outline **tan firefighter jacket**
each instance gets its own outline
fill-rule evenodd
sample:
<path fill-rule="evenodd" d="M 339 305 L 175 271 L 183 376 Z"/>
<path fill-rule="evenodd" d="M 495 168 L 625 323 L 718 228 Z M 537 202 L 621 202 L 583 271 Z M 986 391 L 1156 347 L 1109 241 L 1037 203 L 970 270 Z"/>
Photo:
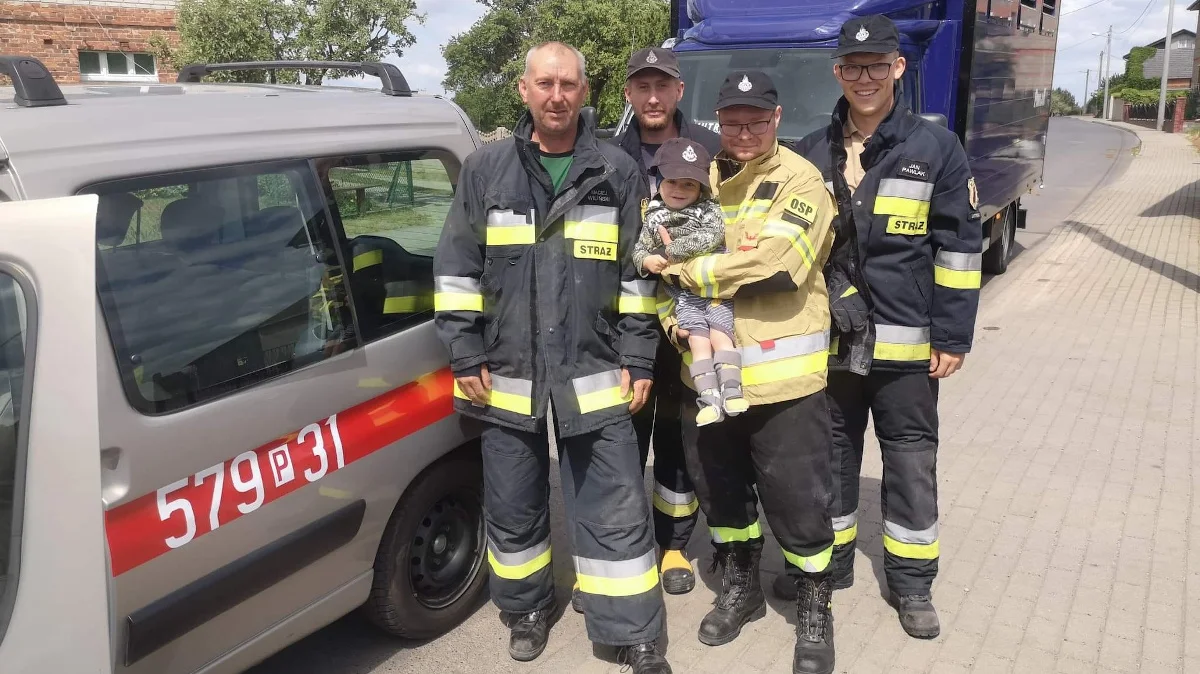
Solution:
<path fill-rule="evenodd" d="M 727 252 L 702 256 L 666 268 L 661 278 L 707 298 L 733 299 L 736 342 L 742 357 L 743 394 L 752 406 L 797 399 L 825 389 L 830 328 L 829 302 L 822 270 L 832 248 L 834 203 L 815 166 L 778 143 L 765 154 L 743 165 L 718 154 L 712 165 L 710 180 L 725 216 L 725 239 Z M 660 286 L 658 293 L 658 315 L 668 336 L 677 344 L 673 302 Z M 693 386 L 686 367 L 681 372 L 686 385 Z M 683 353 L 684 364 L 691 364 L 690 353 Z"/>

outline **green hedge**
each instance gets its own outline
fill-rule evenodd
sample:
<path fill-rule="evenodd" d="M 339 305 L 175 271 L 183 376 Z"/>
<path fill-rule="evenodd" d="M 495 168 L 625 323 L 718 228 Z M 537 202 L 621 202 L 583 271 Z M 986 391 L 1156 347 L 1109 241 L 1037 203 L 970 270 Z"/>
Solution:
<path fill-rule="evenodd" d="M 1160 89 L 1145 89 L 1123 88 L 1112 92 L 1112 95 L 1132 105 L 1142 105 L 1157 104 L 1160 97 Z M 1168 91 L 1167 96 L 1168 100 L 1179 97 L 1184 97 L 1188 96 L 1188 90 L 1179 90 L 1175 91 Z"/>

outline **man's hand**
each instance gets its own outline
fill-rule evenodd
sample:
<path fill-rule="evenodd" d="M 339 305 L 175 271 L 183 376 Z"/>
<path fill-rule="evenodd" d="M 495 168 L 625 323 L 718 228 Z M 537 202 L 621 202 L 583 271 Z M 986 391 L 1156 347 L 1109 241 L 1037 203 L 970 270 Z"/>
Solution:
<path fill-rule="evenodd" d="M 948 377 L 960 369 L 966 354 L 958 354 L 943 352 L 933 348 L 930 361 L 930 377 L 939 379 Z"/>
<path fill-rule="evenodd" d="M 477 377 L 460 377 L 456 378 L 459 387 L 463 392 L 471 401 L 473 405 L 482 407 L 488 405 L 490 401 L 491 380 L 487 365 L 481 365 L 481 376 Z"/>
<path fill-rule="evenodd" d="M 664 269 L 666 269 L 669 264 L 668 260 L 663 256 L 655 254 L 656 255 L 650 255 L 643 260 L 643 268 L 647 271 L 656 274 L 661 274 Z"/>
<path fill-rule="evenodd" d="M 633 398 L 629 407 L 630 412 L 636 414 L 647 402 L 649 393 L 653 385 L 653 381 L 649 379 L 644 379 L 632 383 L 633 393 Z M 631 385 L 631 378 L 627 369 L 622 368 L 621 383 L 621 388 L 620 392 L 622 399 L 629 394 Z"/>

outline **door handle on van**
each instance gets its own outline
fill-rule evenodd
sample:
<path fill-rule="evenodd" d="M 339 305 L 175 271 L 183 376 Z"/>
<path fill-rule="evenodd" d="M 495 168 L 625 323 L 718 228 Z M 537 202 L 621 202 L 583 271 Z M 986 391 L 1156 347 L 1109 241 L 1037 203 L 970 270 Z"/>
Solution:
<path fill-rule="evenodd" d="M 124 498 L 129 492 L 130 477 L 127 462 L 122 461 L 122 449 L 118 447 L 102 448 L 100 453 L 102 497 L 103 504 L 108 507 Z"/>

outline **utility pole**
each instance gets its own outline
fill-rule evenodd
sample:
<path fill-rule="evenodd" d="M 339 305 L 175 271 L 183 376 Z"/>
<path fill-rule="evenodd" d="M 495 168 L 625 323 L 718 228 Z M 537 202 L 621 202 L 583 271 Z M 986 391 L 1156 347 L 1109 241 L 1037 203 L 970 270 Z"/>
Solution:
<path fill-rule="evenodd" d="M 1098 70 L 1097 68 L 1098 76 L 1098 90 L 1099 88 L 1100 81 L 1103 77 L 1103 64 L 1105 52 L 1101 51 L 1099 55 Z M 1103 116 L 1106 109 L 1103 96 L 1099 106 L 1098 112 Z"/>
<path fill-rule="evenodd" d="M 1112 25 L 1110 24 L 1107 35 L 1107 43 L 1106 47 L 1107 61 L 1107 66 L 1105 71 L 1106 75 L 1104 90 L 1104 120 L 1111 120 L 1110 90 L 1111 70 L 1111 49 Z"/>
<path fill-rule="evenodd" d="M 1083 113 L 1086 114 L 1087 109 L 1088 97 L 1088 90 L 1090 83 L 1090 68 L 1085 71 L 1085 88 L 1083 97 L 1082 102 Z"/>
<path fill-rule="evenodd" d="M 1169 71 L 1171 47 L 1173 28 L 1173 15 L 1175 0 L 1166 0 L 1168 7 L 1168 17 L 1167 30 L 1163 55 L 1163 63 L 1160 86 L 1160 94 L 1157 113 L 1157 129 L 1161 131 L 1164 123 L 1167 92 L 1169 80 Z"/>

